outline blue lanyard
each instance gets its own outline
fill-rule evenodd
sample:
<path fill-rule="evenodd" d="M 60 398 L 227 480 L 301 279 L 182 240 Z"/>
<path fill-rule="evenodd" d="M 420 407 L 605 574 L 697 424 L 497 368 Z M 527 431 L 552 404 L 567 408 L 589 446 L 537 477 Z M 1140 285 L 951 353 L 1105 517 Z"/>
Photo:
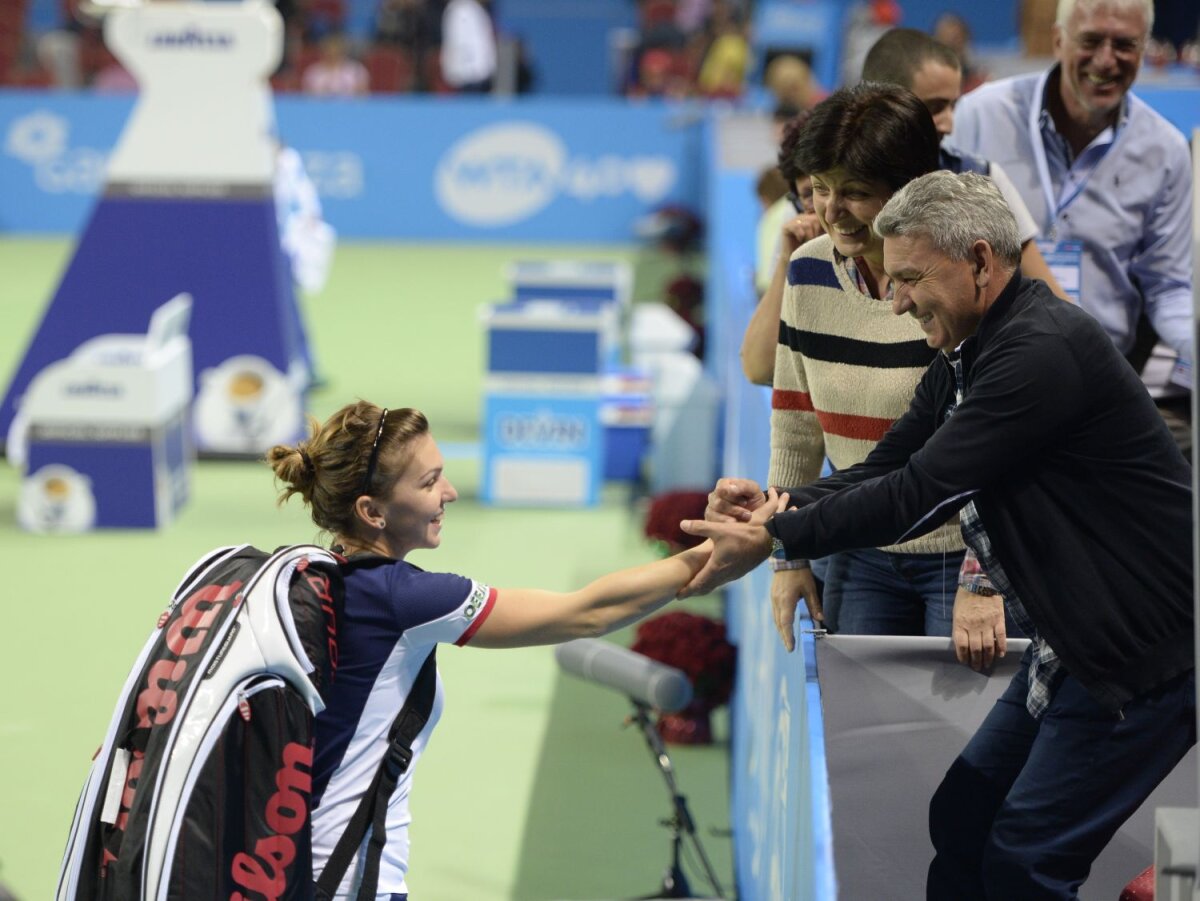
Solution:
<path fill-rule="evenodd" d="M 1054 69 L 1050 69 L 1040 77 L 1030 104 L 1029 131 L 1037 174 L 1045 196 L 1047 212 L 1051 214 L 1049 225 L 1051 230 L 1058 217 L 1084 190 L 1092 174 L 1115 144 L 1121 131 L 1120 122 L 1113 129 L 1113 138 L 1069 194 L 1055 199 L 1053 184 L 1050 174 L 1041 121 L 1042 112 L 1045 107 L 1044 96 L 1047 82 Z"/>

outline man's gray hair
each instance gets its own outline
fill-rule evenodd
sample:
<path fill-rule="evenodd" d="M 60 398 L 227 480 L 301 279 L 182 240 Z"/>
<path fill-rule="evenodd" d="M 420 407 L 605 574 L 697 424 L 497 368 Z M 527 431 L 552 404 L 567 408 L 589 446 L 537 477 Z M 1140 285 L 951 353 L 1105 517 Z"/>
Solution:
<path fill-rule="evenodd" d="M 1154 5 L 1154 0 L 1058 0 L 1056 19 L 1056 24 L 1064 29 L 1072 13 L 1077 6 L 1089 9 L 1099 5 L 1103 5 L 1120 9 L 1141 8 L 1145 16 L 1145 34 L 1150 35 L 1153 26 L 1155 14 Z"/>
<path fill-rule="evenodd" d="M 997 259 L 1007 268 L 1016 268 L 1021 258 L 1021 243 L 1016 221 L 1005 200 L 990 178 L 974 173 L 957 174 L 942 170 L 924 175 L 910 182 L 893 195 L 874 220 L 873 227 L 881 237 L 925 236 L 943 254 L 955 261 L 971 260 L 973 245 L 981 238 L 990 245 Z"/>

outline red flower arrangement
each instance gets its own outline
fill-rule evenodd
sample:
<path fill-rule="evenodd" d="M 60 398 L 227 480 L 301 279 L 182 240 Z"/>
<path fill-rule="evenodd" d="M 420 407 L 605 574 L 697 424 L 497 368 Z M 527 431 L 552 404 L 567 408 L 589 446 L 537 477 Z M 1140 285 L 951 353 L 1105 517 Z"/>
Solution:
<path fill-rule="evenodd" d="M 680 669 L 689 677 L 693 687 L 693 699 L 689 707 L 678 713 L 660 715 L 659 730 L 666 741 L 697 744 L 710 743 L 712 739 L 709 717 L 712 710 L 728 701 L 732 693 L 736 664 L 736 648 L 727 641 L 725 624 L 707 617 L 679 611 L 664 614 L 644 621 L 638 628 L 632 650 L 661 663 Z"/>
<path fill-rule="evenodd" d="M 703 519 L 708 499 L 707 493 L 694 491 L 673 491 L 659 494 L 652 498 L 644 522 L 644 534 L 649 539 L 660 543 L 664 555 L 674 554 L 702 543 L 703 539 L 683 532 L 679 524 L 686 519 Z"/>

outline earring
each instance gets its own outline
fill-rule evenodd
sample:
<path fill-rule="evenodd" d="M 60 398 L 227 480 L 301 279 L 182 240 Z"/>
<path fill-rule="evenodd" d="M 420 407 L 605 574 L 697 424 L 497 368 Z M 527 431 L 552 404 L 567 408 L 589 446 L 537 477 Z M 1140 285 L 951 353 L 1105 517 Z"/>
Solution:
<path fill-rule="evenodd" d="M 382 530 L 386 529 L 386 521 L 381 520 L 377 528 L 382 531 Z"/>

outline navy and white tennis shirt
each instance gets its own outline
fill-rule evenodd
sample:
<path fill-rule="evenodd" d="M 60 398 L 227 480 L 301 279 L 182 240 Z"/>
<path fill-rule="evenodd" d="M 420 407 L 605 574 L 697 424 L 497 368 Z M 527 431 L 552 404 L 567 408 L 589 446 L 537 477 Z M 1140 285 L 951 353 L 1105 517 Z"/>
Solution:
<path fill-rule="evenodd" d="M 438 643 L 467 644 L 494 607 L 496 589 L 455 574 L 431 573 L 403 561 L 351 569 L 346 575 L 344 617 L 339 629 L 339 665 L 330 689 L 327 707 L 317 718 L 313 794 L 313 874 L 320 873 L 373 778 L 385 752 L 389 728 L 404 703 L 430 650 Z M 381 860 L 378 894 L 406 893 L 405 877 L 408 865 L 410 814 L 408 800 L 414 770 L 445 705 L 440 676 L 431 717 L 412 746 L 413 760 L 388 801 L 387 842 Z M 340 892 L 349 892 L 358 864 L 357 859 L 350 869 Z"/>

